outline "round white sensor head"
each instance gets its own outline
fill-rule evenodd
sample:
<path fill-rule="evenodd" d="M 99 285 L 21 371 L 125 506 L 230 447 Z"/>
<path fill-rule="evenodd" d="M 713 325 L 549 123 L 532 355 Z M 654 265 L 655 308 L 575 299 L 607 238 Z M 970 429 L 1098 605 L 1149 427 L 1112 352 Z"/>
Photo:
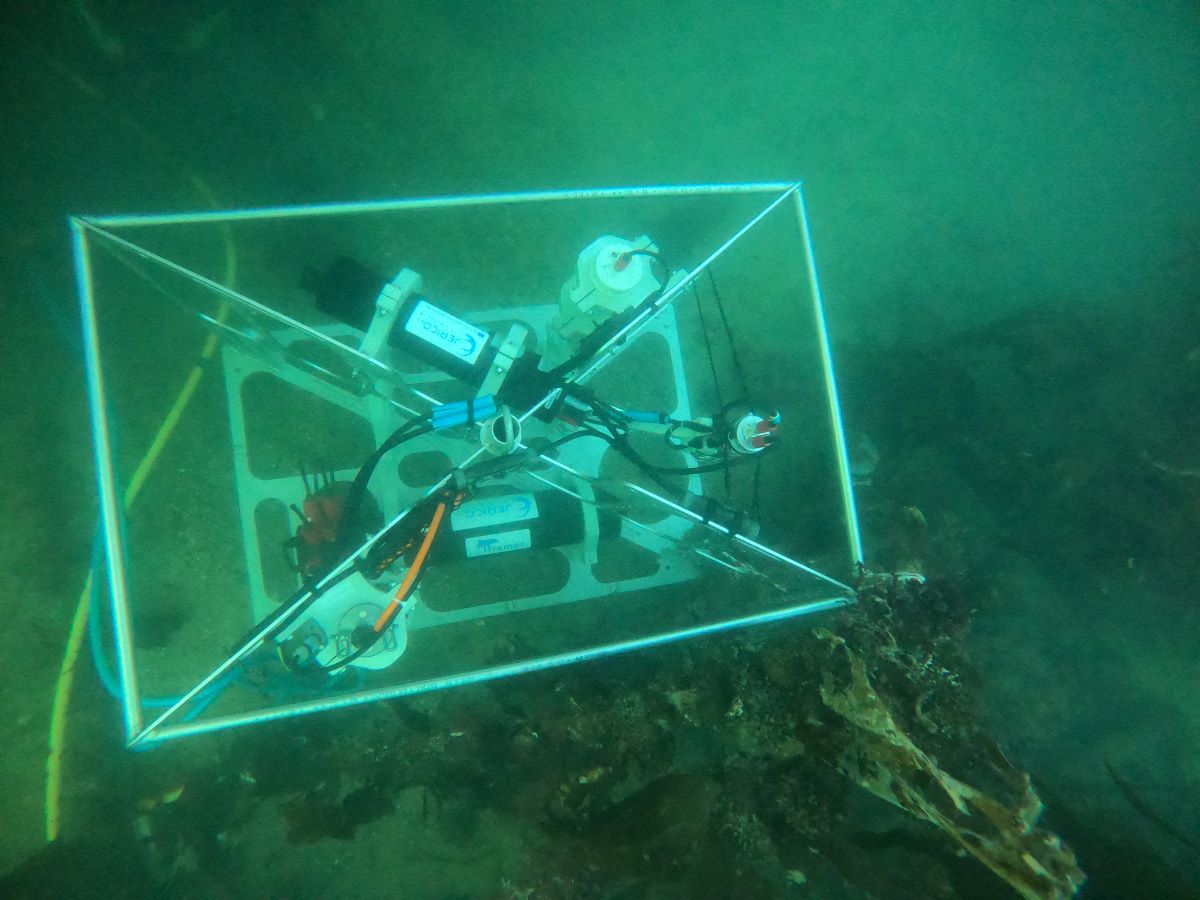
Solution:
<path fill-rule="evenodd" d="M 643 277 L 647 267 L 646 256 L 633 253 L 634 247 L 626 241 L 614 240 L 602 246 L 596 256 L 594 263 L 594 279 L 597 287 L 615 294 L 623 293 L 635 287 Z"/>

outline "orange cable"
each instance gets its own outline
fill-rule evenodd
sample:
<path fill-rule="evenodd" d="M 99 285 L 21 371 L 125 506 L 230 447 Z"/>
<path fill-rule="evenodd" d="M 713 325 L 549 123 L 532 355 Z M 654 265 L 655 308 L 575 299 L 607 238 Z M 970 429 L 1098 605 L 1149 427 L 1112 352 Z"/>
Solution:
<path fill-rule="evenodd" d="M 402 603 L 411 589 L 424 564 L 425 558 L 436 535 L 446 508 L 446 501 L 440 501 L 432 516 L 425 536 L 418 550 L 413 562 L 388 606 L 381 614 L 374 624 L 373 628 L 377 633 L 382 631 L 398 606 Z"/>

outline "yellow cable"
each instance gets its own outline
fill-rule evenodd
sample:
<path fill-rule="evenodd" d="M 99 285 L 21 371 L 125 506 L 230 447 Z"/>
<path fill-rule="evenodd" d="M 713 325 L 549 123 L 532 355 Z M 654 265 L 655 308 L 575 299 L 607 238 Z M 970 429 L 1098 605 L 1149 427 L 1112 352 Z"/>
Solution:
<path fill-rule="evenodd" d="M 66 712 L 74 668 L 86 629 L 89 601 L 94 575 L 90 570 L 73 617 L 65 654 L 61 664 L 53 702 L 48 744 L 49 752 L 46 763 L 45 825 L 47 842 L 57 839 L 59 827 L 61 786 L 61 755 L 66 722 Z"/>
<path fill-rule="evenodd" d="M 61 808 L 62 756 L 66 726 L 66 717 L 73 680 L 74 670 L 86 631 L 94 573 L 89 571 L 74 614 L 53 697 L 46 766 L 45 811 L 45 836 L 49 843 L 58 837 Z M 194 366 L 129 481 L 122 498 L 122 506 L 127 510 L 136 498 L 199 385 L 204 372 L 204 364 L 214 356 L 219 340 L 215 333 L 207 337 L 200 353 L 201 362 Z M 223 223 L 225 263 L 224 284 L 233 289 L 237 273 L 237 254 L 229 223 Z M 212 192 L 198 174 L 189 170 L 185 175 L 213 207 L 218 206 Z M 223 321 L 226 308 L 223 301 L 217 319 Z"/>

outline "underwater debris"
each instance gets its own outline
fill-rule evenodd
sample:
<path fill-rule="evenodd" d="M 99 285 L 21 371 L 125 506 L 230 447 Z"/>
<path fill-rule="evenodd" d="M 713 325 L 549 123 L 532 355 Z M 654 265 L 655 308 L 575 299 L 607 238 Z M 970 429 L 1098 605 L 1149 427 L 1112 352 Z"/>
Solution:
<path fill-rule="evenodd" d="M 849 680 L 841 684 L 827 671 L 819 691 L 823 702 L 853 726 L 851 739 L 838 760 L 838 769 L 875 795 L 936 826 L 1028 900 L 1057 900 L 1075 895 L 1086 879 L 1072 852 L 1055 834 L 1036 826 L 1043 807 L 1028 775 L 1011 768 L 1002 774 L 1019 786 L 1019 798 L 1007 804 L 949 775 L 904 732 L 870 682 L 863 657 L 853 651 L 844 639 L 824 629 L 818 633 L 848 657 Z"/>
<path fill-rule="evenodd" d="M 293 844 L 310 844 L 327 837 L 345 840 L 352 840 L 358 827 L 396 812 L 391 792 L 375 784 L 368 783 L 349 792 L 337 802 L 324 801 L 315 792 L 309 792 L 281 804 L 279 808 L 285 824 L 288 841 Z"/>
<path fill-rule="evenodd" d="M 1042 803 L 1026 776 L 1007 761 L 986 732 L 972 688 L 977 682 L 965 650 L 975 596 L 944 578 L 862 572 L 858 602 L 817 631 L 780 629 L 682 647 L 589 669 L 535 674 L 523 681 L 389 703 L 337 723 L 311 722 L 237 740 L 216 768 L 192 779 L 175 803 L 160 802 L 145 814 L 161 852 L 148 858 L 161 895 L 206 881 L 243 891 L 250 871 L 264 896 L 278 885 L 258 870 L 264 838 L 329 853 L 328 842 L 371 841 L 373 829 L 433 836 L 449 859 L 464 845 L 481 858 L 505 861 L 495 880 L 471 896 L 571 899 L 650 895 L 659 900 L 726 900 L 729 896 L 789 900 L 797 895 L 890 900 L 979 896 L 979 879 L 992 883 L 988 897 L 1009 889 L 1035 900 L 1070 897 L 1084 880 L 1074 853 L 1039 823 Z M 999 875 L 995 880 L 981 876 L 976 858 Z"/>
<path fill-rule="evenodd" d="M 650 782 L 630 796 L 597 814 L 578 831 L 581 843 L 574 853 L 602 871 L 619 872 L 637 880 L 648 874 L 686 871 L 701 850 L 720 791 L 720 785 L 711 778 L 695 775 L 668 774 Z"/>

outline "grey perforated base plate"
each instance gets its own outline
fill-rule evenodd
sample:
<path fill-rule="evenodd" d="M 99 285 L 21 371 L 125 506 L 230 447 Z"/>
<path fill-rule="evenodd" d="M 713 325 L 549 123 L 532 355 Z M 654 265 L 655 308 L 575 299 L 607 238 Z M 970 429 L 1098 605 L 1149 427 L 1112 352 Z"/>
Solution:
<path fill-rule="evenodd" d="M 233 341 L 222 344 L 222 358 L 233 441 L 234 474 L 254 620 L 260 620 L 300 586 L 299 575 L 289 568 L 283 544 L 299 521 L 288 508 L 302 505 L 306 493 L 299 469 L 330 472 L 337 480 L 351 481 L 362 458 L 404 422 L 403 414 L 378 398 L 356 396 L 313 367 L 311 373 L 293 365 L 274 365 L 261 352 Z M 695 524 L 671 514 L 654 521 L 621 517 L 619 539 L 602 536 L 590 479 L 600 476 L 612 451 L 601 440 L 583 439 L 563 445 L 556 459 L 585 478 L 548 466 L 488 483 L 489 492 L 568 491 L 583 523 L 583 541 L 545 549 L 524 549 L 456 562 L 430 576 L 430 602 L 417 604 L 408 628 L 419 629 L 602 597 L 616 593 L 678 583 L 696 577 L 695 560 L 676 551 L 676 540 Z M 387 520 L 419 498 L 435 480 L 474 451 L 476 436 L 465 428 L 446 434 L 435 432 L 409 441 L 384 459 L 369 487 Z M 626 351 L 640 360 L 633 380 L 643 382 L 647 361 L 659 369 L 673 396 L 672 417 L 693 418 L 673 309 L 667 308 L 652 321 Z M 493 310 L 468 317 L 483 327 L 514 321 L 524 322 L 533 334 L 544 334 L 556 307 L 548 305 Z M 408 384 L 436 397 L 451 381 L 439 370 L 417 369 L 404 376 Z M 565 425 L 549 425 L 529 419 L 523 439 L 560 436 Z M 356 345 L 362 333 L 341 325 L 322 329 L 327 336 Z M 283 355 L 303 338 L 286 332 L 272 335 L 272 346 Z M 698 476 L 689 477 L 689 491 L 702 493 Z M 624 359 L 609 368 L 619 376 Z M 452 531 L 438 540 L 456 540 Z"/>

